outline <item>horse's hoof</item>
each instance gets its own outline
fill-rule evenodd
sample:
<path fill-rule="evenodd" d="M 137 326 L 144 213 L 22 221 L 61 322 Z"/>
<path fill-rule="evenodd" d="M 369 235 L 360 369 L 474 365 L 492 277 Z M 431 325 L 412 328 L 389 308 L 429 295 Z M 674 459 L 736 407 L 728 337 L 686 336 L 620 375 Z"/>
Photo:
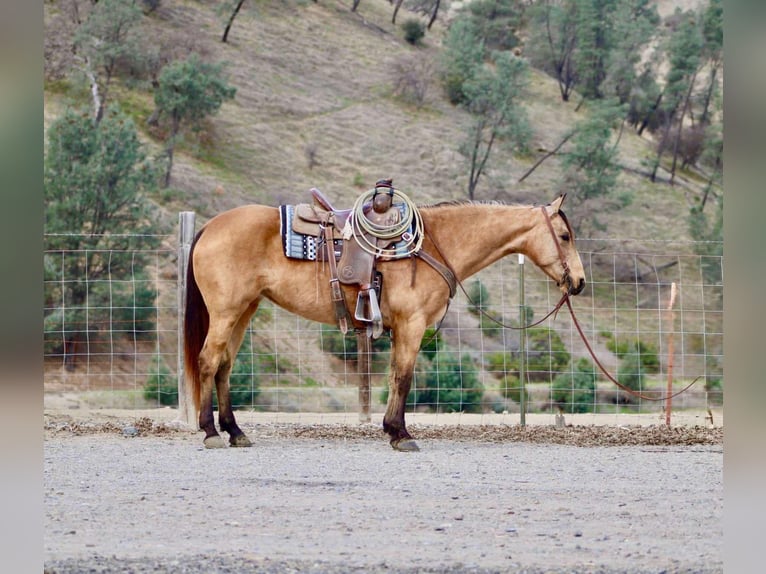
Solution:
<path fill-rule="evenodd" d="M 420 450 L 417 444 L 413 439 L 409 438 L 403 438 L 405 439 L 391 440 L 391 446 L 396 450 L 406 452 L 415 452 Z"/>
<path fill-rule="evenodd" d="M 205 448 L 211 449 L 222 448 L 226 448 L 226 444 L 220 435 L 214 435 L 204 438 L 204 444 Z"/>
<path fill-rule="evenodd" d="M 241 434 L 230 438 L 230 445 L 233 447 L 249 447 L 253 446 L 253 442 L 244 434 Z"/>

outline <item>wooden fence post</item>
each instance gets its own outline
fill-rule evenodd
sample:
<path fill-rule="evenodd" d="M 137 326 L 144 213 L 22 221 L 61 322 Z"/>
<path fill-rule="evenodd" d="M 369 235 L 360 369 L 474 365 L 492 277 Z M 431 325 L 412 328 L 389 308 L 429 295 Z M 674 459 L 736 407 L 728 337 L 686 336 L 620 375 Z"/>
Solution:
<path fill-rule="evenodd" d="M 177 294 L 178 308 L 178 362 L 177 369 L 178 383 L 179 421 L 194 429 L 198 427 L 193 399 L 185 381 L 184 356 L 184 312 L 186 300 L 186 276 L 191 246 L 195 233 L 195 213 L 190 211 L 179 212 L 178 274 L 177 279 L 178 290 Z"/>
<path fill-rule="evenodd" d="M 677 293 L 676 282 L 671 283 L 671 290 L 670 297 L 667 309 L 670 326 L 668 341 L 668 366 L 667 389 L 667 395 L 665 407 L 665 412 L 666 426 L 670 427 L 671 421 L 672 399 L 673 368 L 674 356 L 674 321 L 675 315 L 673 309 Z"/>

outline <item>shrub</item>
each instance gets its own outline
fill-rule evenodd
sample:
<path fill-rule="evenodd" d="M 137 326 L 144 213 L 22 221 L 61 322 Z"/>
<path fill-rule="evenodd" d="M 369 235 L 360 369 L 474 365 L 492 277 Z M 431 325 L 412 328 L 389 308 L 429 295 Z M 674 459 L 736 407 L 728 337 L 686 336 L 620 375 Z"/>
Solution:
<path fill-rule="evenodd" d="M 434 359 L 437 353 L 443 346 L 442 334 L 433 328 L 428 328 L 425 333 L 421 342 L 421 347 L 420 351 L 423 356 L 430 361 Z"/>
<path fill-rule="evenodd" d="M 510 373 L 514 373 L 517 377 L 519 371 L 518 364 L 518 358 L 513 356 L 512 353 L 498 352 L 487 355 L 486 368 L 492 375 L 498 378 L 503 378 Z"/>
<path fill-rule="evenodd" d="M 251 351 L 248 345 L 243 344 L 237 357 L 230 376 L 230 399 L 233 408 L 253 408 L 257 397 L 260 391 L 255 356 Z M 214 395 L 214 405 L 217 405 L 217 396 Z"/>
<path fill-rule="evenodd" d="M 323 350 L 330 353 L 343 360 L 348 360 L 355 361 L 358 350 L 357 338 L 354 332 L 350 331 L 344 336 L 337 327 L 329 325 L 321 324 L 321 345 Z M 376 353 L 390 350 L 391 343 L 390 338 L 384 336 L 372 341 L 373 361 Z"/>
<path fill-rule="evenodd" d="M 480 412 L 483 389 L 478 379 L 476 368 L 468 355 L 460 357 L 451 353 L 443 352 L 437 354 L 423 377 L 414 377 L 412 404 L 419 406 L 425 406 L 436 412 Z"/>
<path fill-rule="evenodd" d="M 256 374 L 262 371 L 259 359 L 260 354 L 251 346 L 250 334 L 248 330 L 235 362 L 230 377 L 230 400 L 233 408 L 252 408 L 259 393 L 259 382 Z M 144 385 L 144 397 L 150 401 L 156 401 L 159 405 L 178 406 L 178 394 L 177 377 L 171 374 L 163 359 L 158 356 L 153 359 L 151 371 Z M 217 408 L 217 392 L 213 391 L 213 405 Z"/>
<path fill-rule="evenodd" d="M 402 25 L 405 40 L 412 45 L 418 45 L 421 41 L 425 34 L 425 27 L 423 23 L 416 19 L 407 19 Z"/>
<path fill-rule="evenodd" d="M 715 378 L 707 379 L 704 386 L 705 390 L 708 394 L 708 403 L 715 406 L 722 406 L 724 401 L 723 392 L 723 384 L 720 378 L 716 377 Z"/>
<path fill-rule="evenodd" d="M 419 359 L 412 385 L 406 404 L 408 408 L 423 408 L 435 412 L 481 412 L 482 408 L 483 387 L 478 379 L 476 368 L 468 355 L 458 356 L 448 352 L 441 352 L 436 355 L 433 361 Z M 381 394 L 381 402 L 386 403 L 388 399 L 389 389 L 385 388 Z"/>
<path fill-rule="evenodd" d="M 640 391 L 643 387 L 645 376 L 645 370 L 643 366 L 639 355 L 635 353 L 630 353 L 623 356 L 617 370 L 617 378 L 620 383 L 631 390 Z"/>
<path fill-rule="evenodd" d="M 147 400 L 163 406 L 178 406 L 178 380 L 176 376 L 172 376 L 163 358 L 159 354 L 154 357 L 152 362 L 149 375 L 144 385 L 144 396 Z"/>
<path fill-rule="evenodd" d="M 552 401 L 554 405 L 559 407 L 562 411 L 570 413 L 593 412 L 596 386 L 596 369 L 592 362 L 585 358 L 579 358 L 572 372 L 559 374 L 552 383 Z"/>
<path fill-rule="evenodd" d="M 484 312 L 479 317 L 479 325 L 483 335 L 492 338 L 501 338 L 503 333 L 503 328 L 502 324 L 506 322 L 502 316 L 497 316 L 493 313 Z"/>
<path fill-rule="evenodd" d="M 529 379 L 540 381 L 549 380 L 551 373 L 562 372 L 570 361 L 570 355 L 560 337 L 556 331 L 547 327 L 535 327 L 527 329 L 527 368 Z"/>
<path fill-rule="evenodd" d="M 483 311 L 488 311 L 490 299 L 489 291 L 480 279 L 476 279 L 470 283 L 467 290 L 467 294 L 469 298 L 468 308 L 471 313 L 478 316 Z"/>
<path fill-rule="evenodd" d="M 518 377 L 513 375 L 504 376 L 502 383 L 501 390 L 502 395 L 507 399 L 511 400 L 519 404 L 521 403 L 521 383 Z M 525 387 L 524 391 L 525 403 L 529 404 L 529 390 Z"/>
<path fill-rule="evenodd" d="M 660 370 L 660 364 L 656 346 L 639 340 L 625 340 L 619 341 L 609 333 L 604 333 L 607 338 L 606 347 L 619 358 L 622 359 L 629 354 L 638 356 L 645 373 L 658 373 Z"/>
<path fill-rule="evenodd" d="M 409 55 L 397 60 L 393 65 L 392 73 L 394 80 L 393 94 L 406 102 L 421 108 L 426 102 L 428 93 L 433 81 L 434 73 L 433 64 L 430 59 L 419 55 Z"/>

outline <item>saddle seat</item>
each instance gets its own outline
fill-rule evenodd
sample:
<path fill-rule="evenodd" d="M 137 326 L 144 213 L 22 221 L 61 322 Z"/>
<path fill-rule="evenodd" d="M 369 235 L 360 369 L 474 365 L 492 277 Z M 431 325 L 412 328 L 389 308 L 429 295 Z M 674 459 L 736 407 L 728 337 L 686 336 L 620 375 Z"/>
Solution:
<path fill-rule="evenodd" d="M 310 192 L 313 199 L 313 204 L 325 211 L 333 214 L 335 224 L 338 229 L 342 229 L 345 225 L 351 214 L 352 210 L 351 208 L 345 209 L 335 209 L 327 197 L 317 188 L 311 188 Z"/>

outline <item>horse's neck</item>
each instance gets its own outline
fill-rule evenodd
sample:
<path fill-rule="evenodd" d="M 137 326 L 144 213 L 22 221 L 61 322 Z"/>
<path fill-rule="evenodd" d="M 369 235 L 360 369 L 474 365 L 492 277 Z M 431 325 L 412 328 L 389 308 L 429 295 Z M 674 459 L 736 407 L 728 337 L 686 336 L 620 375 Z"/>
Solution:
<path fill-rule="evenodd" d="M 435 207 L 423 214 L 427 234 L 431 236 L 450 265 L 461 280 L 471 276 L 505 256 L 512 253 L 524 253 L 527 233 L 536 225 L 534 210 L 529 206 L 514 206 L 487 204 L 467 204 L 461 205 Z"/>

